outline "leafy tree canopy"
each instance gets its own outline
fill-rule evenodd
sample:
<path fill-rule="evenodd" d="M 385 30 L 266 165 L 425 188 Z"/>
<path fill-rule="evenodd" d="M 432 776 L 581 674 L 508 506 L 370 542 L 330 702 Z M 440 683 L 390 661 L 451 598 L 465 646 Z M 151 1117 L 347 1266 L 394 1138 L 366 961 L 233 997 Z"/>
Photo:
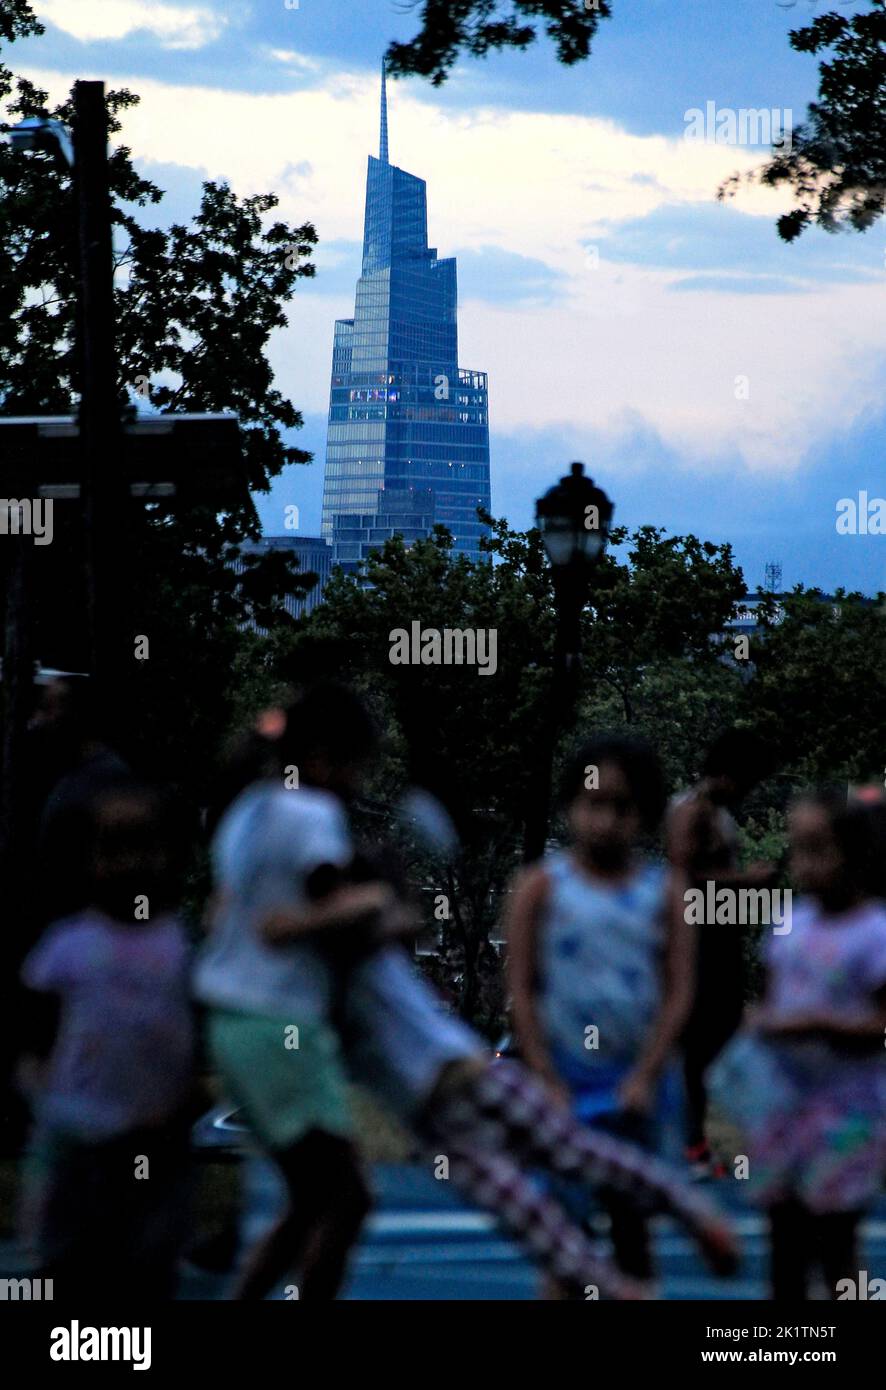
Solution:
<path fill-rule="evenodd" d="M 611 15 L 611 0 L 482 0 L 423 0 L 420 9 L 422 27 L 414 39 L 405 43 L 395 42 L 390 45 L 386 56 L 390 71 L 396 75 L 417 75 L 429 78 L 436 87 L 444 82 L 462 51 L 482 58 L 491 50 L 510 48 L 524 50 L 536 41 L 541 30 L 554 42 L 558 60 L 565 65 L 572 65 L 588 57 L 599 22 Z"/>
<path fill-rule="evenodd" d="M 388 542 L 367 564 L 365 586 L 339 575 L 326 587 L 324 600 L 297 634 L 281 635 L 273 670 L 295 682 L 321 673 L 347 680 L 365 693 L 388 737 L 375 795 L 390 802 L 390 789 L 407 777 L 431 788 L 447 802 L 459 825 L 464 851 L 457 864 L 426 869 L 425 891 L 448 895 L 452 917 L 443 934 L 456 954 L 462 1008 L 471 1016 L 492 1017 L 494 1009 L 482 1003 L 483 963 L 505 885 L 520 857 L 534 755 L 551 710 L 555 616 L 551 575 L 537 530 L 513 532 L 505 521 L 486 518 L 492 529 L 485 547 L 495 562 L 472 564 L 455 554 L 445 529 L 407 549 L 399 538 Z M 715 641 L 745 588 L 729 549 L 644 527 L 630 535 L 621 527 L 611 537 L 621 553 L 607 553 L 597 572 L 584 621 L 584 669 L 575 729 L 563 732 L 560 756 L 588 726 L 633 724 L 661 747 L 675 787 L 685 775 L 689 747 L 736 716 L 742 696 L 742 680 L 720 662 Z M 423 628 L 494 629 L 498 669 L 485 677 L 472 665 L 392 664 L 390 657 L 394 633 L 418 621 Z"/>
<path fill-rule="evenodd" d="M 790 33 L 790 44 L 799 53 L 832 55 L 820 63 L 818 100 L 809 106 L 806 122 L 792 132 L 791 148 L 776 154 L 762 169 L 745 177 L 773 187 L 786 186 L 796 197 L 800 206 L 778 218 L 777 229 L 781 239 L 791 242 L 813 223 L 831 232 L 842 229 L 866 230 L 886 209 L 886 0 L 870 0 L 871 9 L 851 16 L 832 11 L 817 17 L 812 24 Z M 743 180 L 736 174 L 721 187 L 720 198 L 732 195 Z"/>
<path fill-rule="evenodd" d="M 138 211 L 162 202 L 162 189 L 138 173 L 127 147 L 117 142 L 123 115 L 139 98 L 124 89 L 106 94 L 111 147 L 109 157 L 114 249 L 117 385 L 122 416 L 138 404 L 163 412 L 231 411 L 238 413 L 249 487 L 264 491 L 285 465 L 309 461 L 310 455 L 285 441 L 284 432 L 300 427 L 303 417 L 275 384 L 266 353 L 270 335 L 287 322 L 286 307 L 300 279 L 315 273 L 309 257 L 318 238 L 310 221 L 294 227 L 272 216 L 278 200 L 272 193 L 239 199 L 225 183 L 206 181 L 193 221 L 157 229 L 143 226 Z M 297 575 L 288 556 L 243 557 L 240 574 L 233 569 L 243 541 L 260 533 L 253 503 L 245 492 L 242 505 L 224 516 L 207 507 L 169 514 L 147 506 L 133 512 L 130 612 L 133 631 L 151 638 L 151 656 L 132 673 L 143 696 L 153 696 L 138 732 L 143 744 L 169 754 L 159 767 L 177 766 L 186 781 L 204 782 L 232 695 L 229 686 L 244 622 L 254 617 L 262 626 L 291 623 L 279 602 L 286 593 L 304 592 L 314 577 Z M 78 268 L 71 172 L 45 151 L 19 152 L 0 139 L 0 415 L 76 413 L 80 387 L 75 322 Z M 83 670 L 82 536 L 73 504 L 59 503 L 55 542 L 36 564 L 38 653 L 47 664 Z M 46 91 L 2 68 L 0 75 L 5 117 L 0 133 L 23 118 L 40 115 L 72 124 L 72 100 L 50 108 Z M 0 35 L 7 40 L 41 32 L 27 3 L 4 7 Z"/>
<path fill-rule="evenodd" d="M 761 729 L 780 752 L 794 786 L 827 782 L 859 782 L 874 778 L 882 784 L 886 761 L 886 626 L 882 594 L 875 600 L 839 591 L 831 600 L 817 590 L 799 587 L 784 599 L 782 614 L 772 613 L 751 649 L 756 674 L 746 693 Z"/>

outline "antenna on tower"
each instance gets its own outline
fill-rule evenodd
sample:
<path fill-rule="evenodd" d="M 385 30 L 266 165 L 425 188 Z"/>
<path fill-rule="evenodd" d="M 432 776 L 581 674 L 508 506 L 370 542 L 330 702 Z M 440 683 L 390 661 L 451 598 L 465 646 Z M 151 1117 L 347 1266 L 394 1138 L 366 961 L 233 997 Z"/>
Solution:
<path fill-rule="evenodd" d="M 388 130 L 386 84 L 386 70 L 384 58 L 382 59 L 381 78 L 381 106 L 380 129 L 380 161 L 385 164 L 389 163 L 388 142 Z"/>
<path fill-rule="evenodd" d="M 782 584 L 782 566 L 780 561 L 768 561 L 765 566 L 764 587 L 766 591 L 773 593 L 780 593 Z"/>

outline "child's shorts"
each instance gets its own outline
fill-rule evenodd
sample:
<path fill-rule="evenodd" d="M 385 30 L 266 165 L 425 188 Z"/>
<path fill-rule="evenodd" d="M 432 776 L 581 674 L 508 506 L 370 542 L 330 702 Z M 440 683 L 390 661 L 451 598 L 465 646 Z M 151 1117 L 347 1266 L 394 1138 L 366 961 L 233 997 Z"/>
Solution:
<path fill-rule="evenodd" d="M 261 1144 L 270 1151 L 290 1148 L 313 1129 L 349 1138 L 353 1130 L 346 1075 L 337 1033 L 325 1023 L 313 1021 L 301 1024 L 294 1031 L 291 1024 L 277 1017 L 210 1007 L 207 1021 L 210 1052 L 232 1101 L 242 1107 L 247 1122 Z"/>

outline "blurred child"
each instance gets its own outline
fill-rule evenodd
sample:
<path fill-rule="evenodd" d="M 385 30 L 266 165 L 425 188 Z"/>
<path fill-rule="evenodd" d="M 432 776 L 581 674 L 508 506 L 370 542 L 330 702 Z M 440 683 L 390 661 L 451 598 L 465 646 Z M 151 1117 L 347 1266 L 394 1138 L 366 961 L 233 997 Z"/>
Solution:
<path fill-rule="evenodd" d="M 743 870 L 739 865 L 739 833 L 734 814 L 755 786 L 773 771 L 772 753 L 752 729 L 730 728 L 717 735 L 705 753 L 701 780 L 671 801 L 667 817 L 668 856 L 676 871 L 688 879 L 687 887 L 705 889 L 709 880 L 719 889 L 769 888 L 775 883 L 775 870 L 771 864 L 756 863 Z M 682 1040 L 688 1117 L 687 1154 L 695 1178 L 706 1178 L 714 1172 L 706 1134 L 707 1096 L 703 1075 L 740 1024 L 746 997 L 745 926 L 706 921 L 697 935 L 695 997 Z"/>
<path fill-rule="evenodd" d="M 443 1011 L 439 998 L 414 969 L 402 949 L 384 943 L 404 927 L 404 905 L 391 898 L 356 935 L 327 913 L 322 924 L 314 907 L 269 913 L 259 927 L 267 942 L 310 941 L 334 961 L 340 1005 L 335 1014 L 353 1074 L 449 1162 L 447 1176 L 470 1197 L 493 1212 L 500 1222 L 573 1297 L 594 1285 L 603 1296 L 638 1297 L 645 1291 L 639 1280 L 627 1278 L 598 1256 L 558 1200 L 538 1190 L 526 1168 L 537 1165 L 565 1177 L 608 1184 L 622 1193 L 641 1194 L 676 1212 L 697 1235 L 711 1262 L 723 1273 L 735 1259 L 730 1235 L 711 1206 L 696 1199 L 671 1170 L 634 1147 L 583 1131 L 520 1064 L 494 1061 L 481 1039 L 465 1023 Z M 320 786 L 347 806 L 358 788 L 360 780 L 343 774 L 340 736 L 326 720 L 337 705 L 341 728 L 359 721 L 359 704 L 349 693 L 326 690 L 307 695 L 290 715 L 291 729 L 282 742 L 311 789 L 298 795 L 317 795 Z M 339 876 L 342 881 L 356 871 L 356 858 Z"/>
<path fill-rule="evenodd" d="M 188 1140 L 193 1082 L 195 1035 L 188 985 L 188 948 L 183 928 L 170 909 L 170 843 L 165 807 L 158 793 L 131 780 L 121 781 L 92 798 L 88 857 L 89 907 L 51 925 L 23 964 L 22 979 L 33 995 L 33 1032 L 21 1075 L 31 1094 L 34 1123 L 25 1206 L 27 1233 L 36 1245 L 43 1275 L 55 1278 L 55 1297 L 125 1295 L 153 1299 L 173 1296 L 177 1255 L 185 1234 Z"/>
<path fill-rule="evenodd" d="M 770 1213 L 772 1298 L 785 1302 L 806 1300 L 812 1267 L 821 1265 L 830 1298 L 836 1299 L 838 1280 L 858 1280 L 857 1230 L 862 1213 L 876 1200 L 886 1169 L 886 910 L 882 904 L 884 861 L 877 817 L 866 805 L 849 803 L 840 792 L 809 795 L 794 805 L 789 821 L 792 878 L 807 896 L 793 911 L 790 932 L 771 936 L 766 947 L 766 985 L 762 1005 L 750 1014 L 747 1031 L 735 1039 L 710 1072 L 717 1100 L 746 1136 L 750 1194 Z"/>
<path fill-rule="evenodd" d="M 680 879 L 638 853 L 640 836 L 655 829 L 666 804 L 662 776 L 656 755 L 644 744 L 618 736 L 601 736 L 588 743 L 568 765 L 563 798 L 573 845 L 523 872 L 511 896 L 508 927 L 510 981 L 515 1029 L 521 1053 L 529 1067 L 570 1105 L 577 1120 L 649 1148 L 657 1144 L 657 1122 L 676 1106 L 675 1077 L 667 1065 L 690 1008 L 693 994 L 694 931 L 686 924 Z M 652 1274 L 646 1215 L 638 1203 L 611 1189 L 601 1194 L 610 1215 L 613 1244 L 620 1268 L 637 1279 L 648 1280 Z"/>
<path fill-rule="evenodd" d="M 235 1289 L 235 1298 L 261 1300 L 291 1270 L 302 1301 L 334 1299 L 344 1277 L 347 1258 L 371 1204 L 356 1147 L 341 1044 L 333 1023 L 338 975 L 335 965 L 311 940 L 270 942 L 260 928 L 263 922 L 288 913 L 303 916 L 310 927 L 349 930 L 372 917 L 391 894 L 379 883 L 343 884 L 340 875 L 353 853 L 345 818 L 336 797 L 309 785 L 307 751 L 292 737 L 288 741 L 261 736 L 260 776 L 240 793 L 219 820 L 212 846 L 214 902 L 211 931 L 195 970 L 195 993 L 207 1007 L 209 1048 L 228 1092 L 283 1178 L 288 1198 L 286 1210 L 264 1240 L 250 1252 Z M 314 708 L 316 753 L 346 785 L 357 776 L 375 746 L 376 733 L 364 709 L 345 704 L 334 688 L 322 692 Z"/>
<path fill-rule="evenodd" d="M 446 1175 L 473 1201 L 486 1208 L 548 1274 L 564 1296 L 586 1298 L 592 1285 L 600 1298 L 646 1298 L 651 1292 L 644 1280 L 629 1277 L 594 1250 L 557 1188 L 578 1183 L 605 1187 L 629 1207 L 641 1200 L 648 1209 L 670 1212 L 689 1229 L 713 1271 L 722 1277 L 735 1269 L 736 1247 L 731 1231 L 715 1207 L 685 1183 L 678 1172 L 635 1145 L 582 1127 L 523 1064 L 510 1059 L 495 1060 L 482 1038 L 443 1009 L 441 999 L 411 964 L 402 948 L 387 947 L 355 967 L 349 980 L 344 1037 L 354 1077 L 395 1113 L 439 1159 L 448 1160 Z M 541 1190 L 533 1175 L 540 1170 L 555 1181 L 552 1193 Z"/>

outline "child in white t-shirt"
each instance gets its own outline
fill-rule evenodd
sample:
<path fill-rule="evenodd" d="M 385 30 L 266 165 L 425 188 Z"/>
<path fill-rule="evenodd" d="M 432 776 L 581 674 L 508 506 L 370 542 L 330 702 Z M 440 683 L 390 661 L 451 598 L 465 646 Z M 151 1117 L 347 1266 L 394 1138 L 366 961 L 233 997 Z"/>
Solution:
<path fill-rule="evenodd" d="M 317 928 L 332 922 L 340 929 L 370 919 L 391 896 L 380 884 L 347 885 L 326 892 L 325 884 L 343 873 L 353 856 L 348 828 L 337 798 L 304 784 L 310 778 L 295 740 L 280 748 L 277 769 L 246 787 L 219 821 L 212 845 L 214 896 L 211 934 L 201 951 L 194 975 L 195 994 L 206 1007 L 209 1048 L 227 1090 L 282 1176 L 288 1195 L 288 1207 L 269 1235 L 249 1255 L 234 1296 L 260 1300 L 291 1271 L 302 1301 L 334 1298 L 344 1276 L 347 1257 L 370 1205 L 356 1149 L 341 1042 L 332 1020 L 340 972 L 314 941 L 272 942 L 262 929 L 264 922 L 295 913 Z M 374 731 L 367 716 L 334 686 L 302 710 L 310 721 L 318 752 L 348 782 L 374 747 Z"/>

